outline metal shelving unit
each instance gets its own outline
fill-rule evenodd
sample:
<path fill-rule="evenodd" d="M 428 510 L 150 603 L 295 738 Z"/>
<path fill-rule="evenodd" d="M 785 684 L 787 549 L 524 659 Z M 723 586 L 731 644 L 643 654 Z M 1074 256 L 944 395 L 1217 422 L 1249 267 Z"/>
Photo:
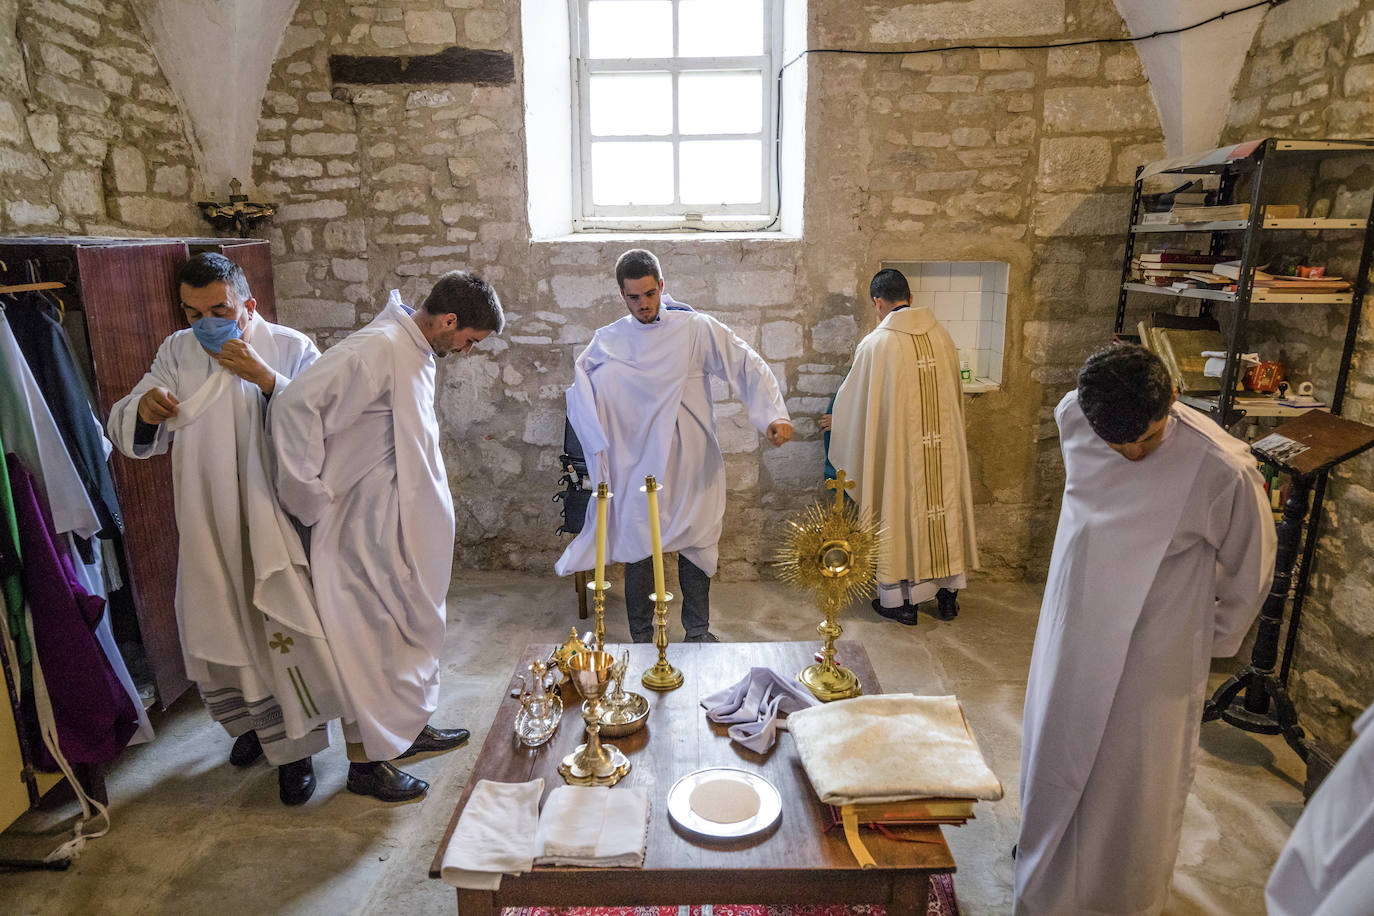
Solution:
<path fill-rule="evenodd" d="M 1243 416 L 1283 416 L 1304 410 L 1262 403 L 1267 399 L 1237 397 L 1234 388 L 1240 372 L 1238 354 L 1244 352 L 1251 303 L 1348 306 L 1347 331 L 1337 376 L 1331 389 L 1330 409 L 1339 415 L 1358 327 L 1374 237 L 1374 201 L 1367 217 L 1267 217 L 1265 208 L 1272 204 L 1310 203 L 1278 198 L 1281 179 L 1295 168 L 1317 170 L 1323 160 L 1333 157 L 1361 156 L 1374 158 L 1374 141 L 1348 140 L 1291 140 L 1270 138 L 1152 163 L 1138 168 L 1134 185 L 1114 330 L 1119 334 L 1125 326 L 1128 298 L 1132 293 L 1200 301 L 1199 313 L 1212 316 L 1217 303 L 1223 303 L 1229 323 L 1226 363 L 1216 398 L 1184 398 L 1228 428 Z M 1350 278 L 1353 289 L 1342 292 L 1302 291 L 1253 286 L 1262 251 L 1280 233 L 1315 233 L 1364 233 L 1358 268 Z M 1212 255 L 1239 249 L 1241 270 L 1233 290 L 1162 286 L 1132 281 L 1131 265 L 1139 237 L 1165 234 L 1206 236 L 1206 248 Z M 1218 205 L 1237 203 L 1236 190 L 1243 179 L 1249 180 L 1249 213 L 1259 218 L 1180 223 L 1142 223 L 1145 180 L 1157 175 L 1194 175 L 1213 174 L 1219 175 Z M 1303 240 L 1296 238 L 1293 246 L 1300 249 Z"/>

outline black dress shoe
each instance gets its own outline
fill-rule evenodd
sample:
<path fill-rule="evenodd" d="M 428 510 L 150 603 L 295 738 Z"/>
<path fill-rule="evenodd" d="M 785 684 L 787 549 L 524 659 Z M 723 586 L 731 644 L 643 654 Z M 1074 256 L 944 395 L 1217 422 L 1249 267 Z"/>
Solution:
<path fill-rule="evenodd" d="M 468 729 L 439 729 L 426 725 L 408 749 L 394 759 L 403 759 L 422 753 L 434 753 L 448 751 L 465 743 L 470 737 Z"/>
<path fill-rule="evenodd" d="M 245 767 L 254 763 L 264 754 L 258 737 L 255 731 L 250 730 L 236 738 L 229 757 L 230 763 L 236 767 Z"/>
<path fill-rule="evenodd" d="M 918 622 L 918 612 L 916 606 L 905 602 L 901 607 L 895 608 L 884 607 L 876 597 L 872 602 L 873 609 L 881 616 L 909 626 L 915 626 Z"/>
<path fill-rule="evenodd" d="M 958 591 L 941 588 L 936 593 L 939 619 L 946 621 L 951 620 L 957 617 L 959 606 L 957 600 Z"/>
<path fill-rule="evenodd" d="M 345 788 L 352 793 L 370 796 L 386 802 L 401 802 L 425 796 L 429 787 L 428 783 L 399 770 L 385 760 L 362 763 L 351 762 Z"/>
<path fill-rule="evenodd" d="M 279 795 L 282 802 L 289 806 L 304 804 L 312 795 L 316 787 L 316 778 L 313 770 L 312 757 L 307 757 L 279 766 L 278 771 Z"/>

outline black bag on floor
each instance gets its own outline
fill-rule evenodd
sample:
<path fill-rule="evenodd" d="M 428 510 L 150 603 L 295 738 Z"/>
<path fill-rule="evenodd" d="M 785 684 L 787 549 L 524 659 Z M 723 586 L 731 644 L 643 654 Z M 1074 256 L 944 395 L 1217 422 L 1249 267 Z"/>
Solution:
<path fill-rule="evenodd" d="M 554 495 L 553 501 L 563 503 L 561 512 L 563 521 L 555 533 L 576 535 L 583 529 L 589 500 L 591 494 L 590 485 L 587 481 L 587 467 L 583 449 L 570 422 L 565 419 L 563 454 L 560 455 L 560 463 L 563 473 L 558 484 L 564 488 Z"/>

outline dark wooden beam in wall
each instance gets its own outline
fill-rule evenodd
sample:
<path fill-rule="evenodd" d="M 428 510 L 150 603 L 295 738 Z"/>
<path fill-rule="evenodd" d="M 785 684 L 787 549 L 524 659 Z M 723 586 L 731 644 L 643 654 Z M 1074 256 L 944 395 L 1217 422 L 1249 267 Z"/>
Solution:
<path fill-rule="evenodd" d="M 427 55 L 385 56 L 330 55 L 329 62 L 332 81 L 336 84 L 361 84 L 368 85 L 435 83 L 509 84 L 514 82 L 513 55 L 502 51 L 450 47 L 436 53 Z"/>

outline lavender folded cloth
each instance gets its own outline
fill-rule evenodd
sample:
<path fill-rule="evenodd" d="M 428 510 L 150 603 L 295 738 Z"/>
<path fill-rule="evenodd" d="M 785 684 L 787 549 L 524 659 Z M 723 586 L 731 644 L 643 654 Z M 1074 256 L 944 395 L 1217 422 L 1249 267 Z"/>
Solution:
<path fill-rule="evenodd" d="M 760 753 L 768 751 L 776 740 L 776 732 L 780 726 L 779 717 L 806 708 L 819 705 L 819 701 L 794 678 L 785 678 L 769 668 L 753 667 L 747 676 L 735 684 L 702 699 L 701 704 L 707 711 L 708 718 L 715 722 L 732 724 L 727 732 L 731 739 L 748 749 Z"/>

